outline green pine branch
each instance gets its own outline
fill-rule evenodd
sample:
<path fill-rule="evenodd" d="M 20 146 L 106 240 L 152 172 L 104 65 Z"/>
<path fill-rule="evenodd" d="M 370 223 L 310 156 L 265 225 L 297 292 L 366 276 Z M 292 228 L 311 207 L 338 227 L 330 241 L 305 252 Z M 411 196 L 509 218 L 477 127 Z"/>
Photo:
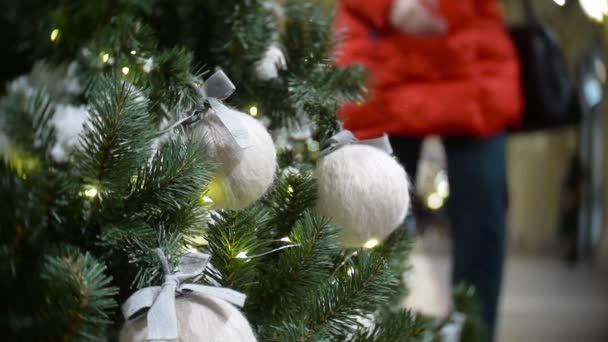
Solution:
<path fill-rule="evenodd" d="M 268 226 L 275 230 L 277 235 L 282 236 L 288 236 L 293 228 L 295 223 L 303 216 L 306 210 L 313 207 L 317 198 L 316 182 L 311 175 L 306 173 L 298 174 L 292 172 L 288 172 L 280 178 L 272 192 L 264 201 L 265 206 L 269 209 L 269 213 L 271 218 Z"/>
<path fill-rule="evenodd" d="M 212 172 L 215 165 L 207 158 L 204 147 L 187 138 L 177 137 L 170 139 L 162 145 L 149 162 L 142 164 L 137 173 L 131 180 L 129 193 L 126 197 L 125 206 L 129 212 L 144 212 L 146 218 L 157 218 L 190 206 L 194 202 L 200 197 L 213 177 Z"/>
<path fill-rule="evenodd" d="M 150 143 L 154 132 L 151 125 L 147 110 L 148 102 L 141 92 L 115 73 L 111 76 L 102 76 L 89 96 L 90 112 L 90 119 L 81 140 L 83 147 L 82 152 L 78 153 L 77 166 L 79 174 L 85 183 L 98 188 L 98 192 L 102 197 L 106 195 L 127 195 L 123 193 L 131 177 L 145 161 L 150 153 Z"/>
<path fill-rule="evenodd" d="M 282 245 L 298 244 L 298 246 L 278 252 L 276 258 L 270 258 L 264 261 L 264 273 L 260 288 L 252 299 L 255 304 L 251 305 L 262 310 L 264 316 L 271 319 L 274 324 L 279 324 L 283 317 L 300 304 L 301 301 L 317 289 L 319 283 L 327 281 L 333 268 L 333 262 L 335 255 L 339 253 L 339 249 L 337 245 L 338 235 L 338 229 L 328 223 L 327 219 L 315 215 L 308 211 L 295 225 L 287 241 L 276 242 L 277 249 Z"/>
<path fill-rule="evenodd" d="M 23 174 L 29 169 L 34 167 L 37 163 L 46 161 L 50 148 L 55 140 L 55 133 L 50 121 L 55 111 L 55 106 L 43 90 L 38 89 L 29 94 L 27 91 L 11 90 L 0 101 L 0 126 L 11 142 L 7 152 L 9 161 L 19 174 Z M 23 165 L 29 160 L 29 165 Z"/>
<path fill-rule="evenodd" d="M 211 263 L 215 270 L 210 272 L 209 277 L 222 286 L 227 287 L 248 293 L 256 284 L 259 274 L 258 270 L 259 258 L 249 258 L 267 251 L 268 241 L 258 239 L 257 230 L 267 224 L 267 213 L 255 206 L 238 212 L 228 211 L 212 212 L 205 238 L 208 243 L 208 251 L 213 256 Z"/>
<path fill-rule="evenodd" d="M 112 297 L 117 293 L 117 288 L 110 286 L 112 279 L 104 274 L 106 267 L 95 259 L 89 253 L 81 254 L 73 249 L 55 256 L 48 256 L 42 270 L 40 277 L 47 287 L 45 301 L 41 303 L 40 318 L 44 327 L 45 337 L 51 340 L 76 341 L 105 341 L 105 334 L 112 323 L 111 315 L 116 304 Z"/>

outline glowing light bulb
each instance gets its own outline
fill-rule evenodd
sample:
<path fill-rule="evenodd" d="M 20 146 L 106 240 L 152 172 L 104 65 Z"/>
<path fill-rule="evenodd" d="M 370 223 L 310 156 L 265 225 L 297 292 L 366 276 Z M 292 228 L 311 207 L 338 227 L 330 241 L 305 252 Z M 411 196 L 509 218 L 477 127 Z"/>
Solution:
<path fill-rule="evenodd" d="M 203 200 L 204 203 L 212 203 L 214 202 L 211 198 L 207 196 L 203 196 L 202 200 Z"/>
<path fill-rule="evenodd" d="M 98 190 L 96 188 L 92 187 L 84 191 L 84 195 L 89 198 L 93 198 L 97 196 L 98 192 Z"/>
<path fill-rule="evenodd" d="M 122 72 L 125 76 L 126 75 L 129 73 L 129 68 L 125 66 L 125 67 L 122 68 Z"/>
<path fill-rule="evenodd" d="M 291 187 L 293 186 L 288 186 L 287 190 L 289 193 L 293 193 L 294 191 L 295 190 Z"/>
<path fill-rule="evenodd" d="M 291 241 L 289 237 L 284 237 L 279 240 L 281 241 L 290 243 Z"/>
<path fill-rule="evenodd" d="M 103 63 L 108 63 L 110 57 L 108 53 L 104 53 L 101 58 Z"/>
<path fill-rule="evenodd" d="M 131 50 L 130 53 L 132 55 L 136 55 L 137 52 L 135 50 Z"/>
<path fill-rule="evenodd" d="M 237 258 L 242 259 L 246 259 L 247 257 L 247 253 L 245 252 L 241 252 L 237 254 L 236 257 Z"/>
<path fill-rule="evenodd" d="M 50 35 L 50 39 L 52 43 L 53 42 L 57 41 L 58 38 L 60 33 L 59 29 L 55 28 L 56 29 L 53 29 Z"/>
<path fill-rule="evenodd" d="M 319 143 L 316 141 L 314 140 L 312 140 L 307 143 L 307 147 L 309 152 L 318 152 L 319 150 Z"/>
<path fill-rule="evenodd" d="M 566 0 L 553 0 L 557 5 L 562 6 L 566 3 Z"/>
<path fill-rule="evenodd" d="M 375 239 L 369 239 L 363 246 L 364 248 L 371 249 L 375 247 L 380 243 L 379 240 Z"/>
<path fill-rule="evenodd" d="M 580 5 L 583 10 L 587 16 L 591 19 L 599 22 L 603 21 L 605 15 L 608 15 L 608 0 L 579 0 Z"/>
<path fill-rule="evenodd" d="M 436 186 L 436 190 L 439 195 L 445 199 L 446 198 L 449 196 L 449 183 L 446 181 L 448 180 L 442 180 L 438 182 Z"/>
<path fill-rule="evenodd" d="M 355 273 L 355 271 L 353 267 L 349 267 L 347 271 L 348 275 L 352 277 Z"/>
<path fill-rule="evenodd" d="M 441 208 L 443 206 L 444 202 L 444 198 L 439 194 L 435 192 L 435 193 L 430 194 L 427 198 L 426 203 L 429 208 L 433 210 L 437 210 Z"/>
<path fill-rule="evenodd" d="M 256 115 L 257 117 L 258 112 L 258 108 L 255 106 L 251 106 L 253 107 L 250 107 L 249 111 L 250 115 L 255 117 Z"/>

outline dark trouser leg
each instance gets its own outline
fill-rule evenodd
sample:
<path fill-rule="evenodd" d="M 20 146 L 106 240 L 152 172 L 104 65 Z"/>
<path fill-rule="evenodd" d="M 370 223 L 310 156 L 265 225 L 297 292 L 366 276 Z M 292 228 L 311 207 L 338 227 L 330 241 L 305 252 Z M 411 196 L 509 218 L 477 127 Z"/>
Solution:
<path fill-rule="evenodd" d="M 422 144 L 422 139 L 399 136 L 391 136 L 390 141 L 395 155 L 404 167 L 411 183 L 410 195 L 411 201 L 411 209 L 410 214 L 413 214 L 417 216 L 422 212 L 422 203 L 415 194 L 414 183 L 416 178 L 417 170 Z"/>
<path fill-rule="evenodd" d="M 504 133 L 490 138 L 477 140 L 450 138 L 444 139 L 448 160 L 448 172 L 451 190 L 448 205 L 448 212 L 452 226 L 453 258 L 453 269 L 452 280 L 455 285 L 463 281 L 475 287 L 482 304 L 482 318 L 486 325 L 491 341 L 493 337 L 503 268 L 505 247 L 507 197 L 506 174 L 506 139 Z"/>

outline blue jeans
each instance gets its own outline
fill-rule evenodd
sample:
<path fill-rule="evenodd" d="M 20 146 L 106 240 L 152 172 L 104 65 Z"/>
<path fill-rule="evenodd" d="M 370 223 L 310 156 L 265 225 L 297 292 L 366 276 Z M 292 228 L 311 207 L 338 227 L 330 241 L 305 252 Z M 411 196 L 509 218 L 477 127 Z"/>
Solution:
<path fill-rule="evenodd" d="M 451 224 L 452 246 L 452 284 L 463 282 L 475 286 L 482 308 L 482 319 L 485 324 L 491 341 L 494 332 L 505 254 L 507 198 L 506 163 L 506 136 L 502 133 L 492 137 L 483 139 L 457 138 L 443 138 L 447 156 L 447 170 L 450 183 L 450 196 L 447 203 L 447 211 Z M 390 138 L 395 153 L 412 179 L 414 179 L 420 153 L 421 139 L 394 136 Z"/>

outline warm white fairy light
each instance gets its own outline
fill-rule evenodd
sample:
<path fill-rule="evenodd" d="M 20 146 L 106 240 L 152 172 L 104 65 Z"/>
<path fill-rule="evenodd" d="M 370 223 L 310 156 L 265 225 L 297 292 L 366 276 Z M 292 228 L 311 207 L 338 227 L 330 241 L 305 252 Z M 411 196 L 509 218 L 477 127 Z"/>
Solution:
<path fill-rule="evenodd" d="M 108 63 L 110 56 L 108 53 L 103 53 L 101 58 L 103 63 Z"/>
<path fill-rule="evenodd" d="M 355 273 L 355 271 L 353 267 L 349 267 L 347 270 L 348 275 L 352 277 Z"/>
<path fill-rule="evenodd" d="M 84 195 L 89 198 L 93 198 L 97 196 L 98 192 L 98 190 L 94 187 L 92 187 L 84 191 Z"/>
<path fill-rule="evenodd" d="M 257 117 L 258 112 L 258 108 L 255 106 L 251 106 L 249 110 L 250 115 L 255 117 L 256 115 Z"/>
<path fill-rule="evenodd" d="M 202 200 L 203 200 L 204 203 L 212 203 L 214 202 L 211 198 L 207 196 L 203 196 Z"/>
<path fill-rule="evenodd" d="M 291 241 L 289 237 L 284 237 L 279 240 L 281 241 L 290 243 Z"/>
<path fill-rule="evenodd" d="M 236 258 L 241 259 L 246 259 L 248 256 L 246 252 L 241 252 L 237 254 L 236 257 Z"/>
<path fill-rule="evenodd" d="M 125 67 L 122 68 L 122 72 L 125 76 L 126 75 L 129 73 L 129 68 L 125 66 Z"/>
<path fill-rule="evenodd" d="M 447 198 L 449 195 L 449 182 L 448 184 L 447 180 L 440 180 L 436 185 L 436 189 L 438 194 L 444 198 Z"/>
<path fill-rule="evenodd" d="M 135 50 L 131 50 L 130 53 L 132 55 L 136 55 L 137 52 Z"/>
<path fill-rule="evenodd" d="M 60 32 L 59 29 L 55 28 L 56 29 L 53 29 L 50 35 L 50 39 L 52 43 L 53 42 L 57 41 Z"/>
<path fill-rule="evenodd" d="M 289 193 L 293 193 L 294 191 L 295 190 L 291 187 L 293 186 L 288 186 L 287 190 Z"/>
<path fill-rule="evenodd" d="M 430 194 L 427 198 L 426 203 L 429 208 L 433 210 L 437 210 L 441 208 L 442 207 L 444 203 L 444 199 L 441 195 L 436 192 Z"/>
<path fill-rule="evenodd" d="M 378 239 L 369 239 L 363 246 L 364 248 L 371 249 L 377 246 L 380 242 Z"/>

